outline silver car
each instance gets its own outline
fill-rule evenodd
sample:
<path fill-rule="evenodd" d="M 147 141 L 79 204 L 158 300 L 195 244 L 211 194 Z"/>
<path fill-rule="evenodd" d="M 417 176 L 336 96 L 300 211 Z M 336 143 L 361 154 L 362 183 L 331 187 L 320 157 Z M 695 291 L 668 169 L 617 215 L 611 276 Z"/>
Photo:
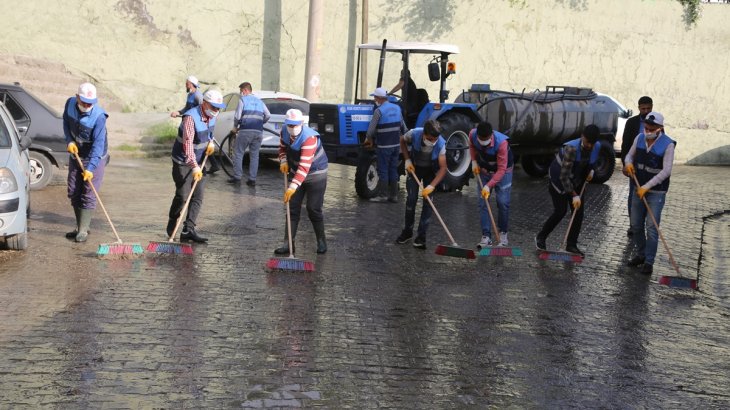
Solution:
<path fill-rule="evenodd" d="M 27 248 L 27 237 L 28 227 L 27 222 L 30 209 L 30 178 L 31 172 L 28 148 L 31 144 L 31 138 L 27 136 L 20 137 L 14 121 L 4 104 L 0 102 L 0 238 L 8 249 L 23 250 Z"/>

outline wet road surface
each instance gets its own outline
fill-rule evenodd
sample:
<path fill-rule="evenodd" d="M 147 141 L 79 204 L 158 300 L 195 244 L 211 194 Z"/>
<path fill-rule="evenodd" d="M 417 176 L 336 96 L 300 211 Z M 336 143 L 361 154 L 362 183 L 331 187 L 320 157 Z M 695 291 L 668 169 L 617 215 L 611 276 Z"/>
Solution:
<path fill-rule="evenodd" d="M 552 209 L 545 180 L 531 180 L 518 170 L 513 185 L 510 242 L 524 251 L 522 258 L 489 257 L 471 261 L 434 255 L 435 244 L 449 242 L 436 219 L 432 219 L 426 252 L 393 242 L 403 226 L 403 188 L 399 205 L 360 202 L 353 191 L 354 168 L 331 166 L 325 208 L 329 253 L 317 256 L 311 224 L 303 215 L 297 240 L 298 257 L 315 261 L 315 273 L 269 273 L 263 267 L 283 238 L 282 180 L 275 164 L 264 161 L 256 188 L 227 185 L 225 174 L 209 177 L 199 230 L 211 243 L 196 246 L 193 257 L 148 255 L 134 260 L 97 260 L 97 245 L 115 240 L 100 210 L 96 211 L 88 243 L 78 245 L 63 238 L 74 222 L 62 182 L 33 193 L 30 248 L 23 254 L 0 250 L 0 408 L 51 406 L 61 408 L 398 408 L 726 408 L 730 407 L 730 196 L 730 168 L 676 166 L 662 221 L 662 230 L 684 275 L 700 278 L 700 292 L 656 285 L 658 276 L 675 274 L 660 243 L 654 275 L 649 279 L 623 264 L 630 257 L 626 210 L 627 180 L 618 172 L 608 184 L 587 187 L 586 216 L 578 245 L 588 254 L 582 265 L 538 260 L 532 238 Z M 169 160 L 112 160 L 100 194 L 124 242 L 162 241 L 173 189 Z M 457 241 L 472 248 L 480 238 L 474 186 L 460 193 L 437 193 L 435 203 Z M 567 217 L 548 240 L 549 248 L 559 247 L 567 222 Z"/>

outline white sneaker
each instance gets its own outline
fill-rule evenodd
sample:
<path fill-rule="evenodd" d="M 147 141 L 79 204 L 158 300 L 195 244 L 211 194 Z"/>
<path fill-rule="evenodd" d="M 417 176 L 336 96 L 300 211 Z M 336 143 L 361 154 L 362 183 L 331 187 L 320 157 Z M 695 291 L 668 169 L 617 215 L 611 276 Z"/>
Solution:
<path fill-rule="evenodd" d="M 500 240 L 498 246 L 508 246 L 509 242 L 508 241 L 508 233 L 506 232 L 500 232 Z"/>
<path fill-rule="evenodd" d="M 477 244 L 477 248 L 479 249 L 483 249 L 481 248 L 492 246 L 492 242 L 489 236 L 482 236 L 481 241 Z"/>

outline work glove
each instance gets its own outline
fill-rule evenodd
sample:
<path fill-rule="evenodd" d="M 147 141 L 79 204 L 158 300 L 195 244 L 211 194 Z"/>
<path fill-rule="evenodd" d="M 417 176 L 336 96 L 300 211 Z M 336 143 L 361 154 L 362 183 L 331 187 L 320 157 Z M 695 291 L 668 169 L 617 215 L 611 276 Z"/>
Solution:
<path fill-rule="evenodd" d="M 78 148 L 75 142 L 69 142 L 67 147 L 67 151 L 72 154 L 78 154 Z"/>
<path fill-rule="evenodd" d="M 88 170 L 84 170 L 82 174 L 83 181 L 87 182 L 92 181 L 93 177 L 93 173 L 92 172 Z"/>
<path fill-rule="evenodd" d="M 211 140 L 207 145 L 205 153 L 208 156 L 210 156 L 214 154 L 215 150 L 215 145 Z"/>
<path fill-rule="evenodd" d="M 488 199 L 490 195 L 490 189 L 489 187 L 485 185 L 481 190 L 481 195 L 482 197 L 485 201 L 488 200 Z"/>
<path fill-rule="evenodd" d="M 434 190 L 434 188 L 432 185 L 428 185 L 428 186 L 424 188 L 422 192 L 422 196 L 425 198 L 429 196 Z"/>
<path fill-rule="evenodd" d="M 288 188 L 285 192 L 283 200 L 284 203 L 288 203 L 294 194 L 296 190 L 292 188 Z"/>
<path fill-rule="evenodd" d="M 199 181 L 202 179 L 203 173 L 201 168 L 197 166 L 193 169 L 192 174 L 194 181 Z"/>
<path fill-rule="evenodd" d="M 581 205 L 581 200 L 580 196 L 576 195 L 577 196 L 573 196 L 572 201 L 573 209 L 577 210 Z"/>
<path fill-rule="evenodd" d="M 415 173 L 415 168 L 412 163 L 412 162 L 410 159 L 406 159 L 405 164 L 405 168 L 407 172 L 411 173 Z"/>
<path fill-rule="evenodd" d="M 586 181 L 589 182 L 593 179 L 594 175 L 594 170 L 591 170 L 587 177 L 586 176 Z"/>
<path fill-rule="evenodd" d="M 287 162 L 282 162 L 280 165 L 280 172 L 284 174 L 287 174 L 289 171 L 289 167 Z"/>
<path fill-rule="evenodd" d="M 633 164 L 631 163 L 627 163 L 624 168 L 624 172 L 630 176 L 635 174 L 635 169 Z"/>
<path fill-rule="evenodd" d="M 642 186 L 638 188 L 637 188 L 636 192 L 640 199 L 643 199 L 646 194 L 649 190 L 649 188 L 644 187 L 646 186 Z"/>
<path fill-rule="evenodd" d="M 474 160 L 472 160 L 472 170 L 475 177 L 476 177 L 480 174 L 481 170 L 476 161 Z"/>

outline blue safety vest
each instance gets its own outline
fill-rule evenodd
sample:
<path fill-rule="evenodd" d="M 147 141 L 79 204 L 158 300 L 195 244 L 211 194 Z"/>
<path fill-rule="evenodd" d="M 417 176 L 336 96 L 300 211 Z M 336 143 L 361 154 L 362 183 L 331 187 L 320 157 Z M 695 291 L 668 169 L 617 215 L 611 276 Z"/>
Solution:
<path fill-rule="evenodd" d="M 88 158 L 92 148 L 93 142 L 93 132 L 97 121 L 102 115 L 108 118 L 108 115 L 102 107 L 94 104 L 88 113 L 82 113 L 78 110 L 76 97 L 72 97 L 68 99 L 65 107 L 64 118 L 67 123 L 73 142 L 75 142 L 79 150 L 78 155 L 84 159 Z M 108 150 L 108 141 L 105 137 L 103 146 L 103 152 L 99 154 L 101 158 L 106 155 Z"/>
<path fill-rule="evenodd" d="M 257 97 L 249 93 L 248 95 L 240 97 L 240 104 L 243 104 L 243 110 L 241 114 L 241 118 L 239 119 L 238 128 L 242 130 L 249 130 L 262 131 L 264 122 L 264 103 Z"/>
<path fill-rule="evenodd" d="M 641 132 L 636 143 L 636 152 L 634 158 L 635 172 L 640 185 L 645 184 L 660 172 L 663 168 L 664 155 L 668 146 L 672 144 L 676 146 L 676 142 L 664 133 L 657 137 L 656 141 L 647 151 L 647 146 L 645 134 Z M 668 191 L 670 180 L 668 176 L 663 182 L 651 188 L 651 191 L 662 192 Z"/>
<path fill-rule="evenodd" d="M 550 179 L 555 188 L 562 193 L 564 188 L 560 180 L 560 170 L 562 166 L 564 155 L 564 147 L 570 145 L 576 149 L 576 156 L 571 173 L 571 177 L 574 187 L 580 187 L 584 182 L 588 174 L 595 164 L 599 156 L 600 150 L 600 141 L 596 142 L 588 158 L 582 155 L 581 142 L 581 137 L 570 141 L 564 144 L 555 156 L 555 158 L 550 165 L 549 172 Z"/>
<path fill-rule="evenodd" d="M 318 132 L 304 125 L 300 134 L 291 143 L 291 137 L 288 131 L 287 127 L 282 128 L 280 141 L 286 148 L 287 161 L 290 169 L 295 172 L 299 165 L 301 154 L 301 148 L 303 144 L 310 136 L 317 136 L 317 146 L 309 172 L 309 174 L 313 174 L 327 170 L 328 166 L 328 159 L 321 142 L 320 136 Z"/>
<path fill-rule="evenodd" d="M 493 146 L 483 146 L 479 143 L 475 128 L 470 131 L 470 138 L 477 153 L 476 161 L 479 166 L 485 169 L 489 172 L 496 172 L 498 167 L 497 160 L 497 155 L 499 147 L 504 141 L 508 141 L 509 137 L 497 131 L 493 131 Z M 507 170 L 513 167 L 514 161 L 512 152 L 510 147 L 507 144 L 508 156 Z"/>
<path fill-rule="evenodd" d="M 173 144 L 172 153 L 172 160 L 176 163 L 182 165 L 186 164 L 186 159 L 183 146 L 184 117 L 189 116 L 194 120 L 195 132 L 193 139 L 193 146 L 195 151 L 196 161 L 200 164 L 208 144 L 212 139 L 216 118 L 209 118 L 209 122 L 205 123 L 202 118 L 201 107 L 199 106 L 189 110 L 183 114 L 183 120 L 180 125 L 178 131 L 178 136 Z"/>
<path fill-rule="evenodd" d="M 415 165 L 418 158 L 421 154 L 423 135 L 423 128 L 415 128 L 411 130 L 412 141 L 409 148 L 409 152 Z M 438 159 L 439 154 L 445 146 L 445 139 L 440 134 L 431 151 L 431 158 L 432 164 L 435 169 L 439 168 Z"/>
<path fill-rule="evenodd" d="M 201 92 L 197 90 L 188 93 L 185 106 L 181 112 L 184 113 L 193 108 L 198 106 L 200 101 L 202 101 L 203 97 Z"/>
<path fill-rule="evenodd" d="M 376 129 L 376 142 L 378 147 L 391 147 L 399 145 L 401 133 L 401 124 L 403 119 L 400 107 L 397 105 L 386 101 L 377 108 L 375 109 L 380 111 L 380 117 Z"/>

